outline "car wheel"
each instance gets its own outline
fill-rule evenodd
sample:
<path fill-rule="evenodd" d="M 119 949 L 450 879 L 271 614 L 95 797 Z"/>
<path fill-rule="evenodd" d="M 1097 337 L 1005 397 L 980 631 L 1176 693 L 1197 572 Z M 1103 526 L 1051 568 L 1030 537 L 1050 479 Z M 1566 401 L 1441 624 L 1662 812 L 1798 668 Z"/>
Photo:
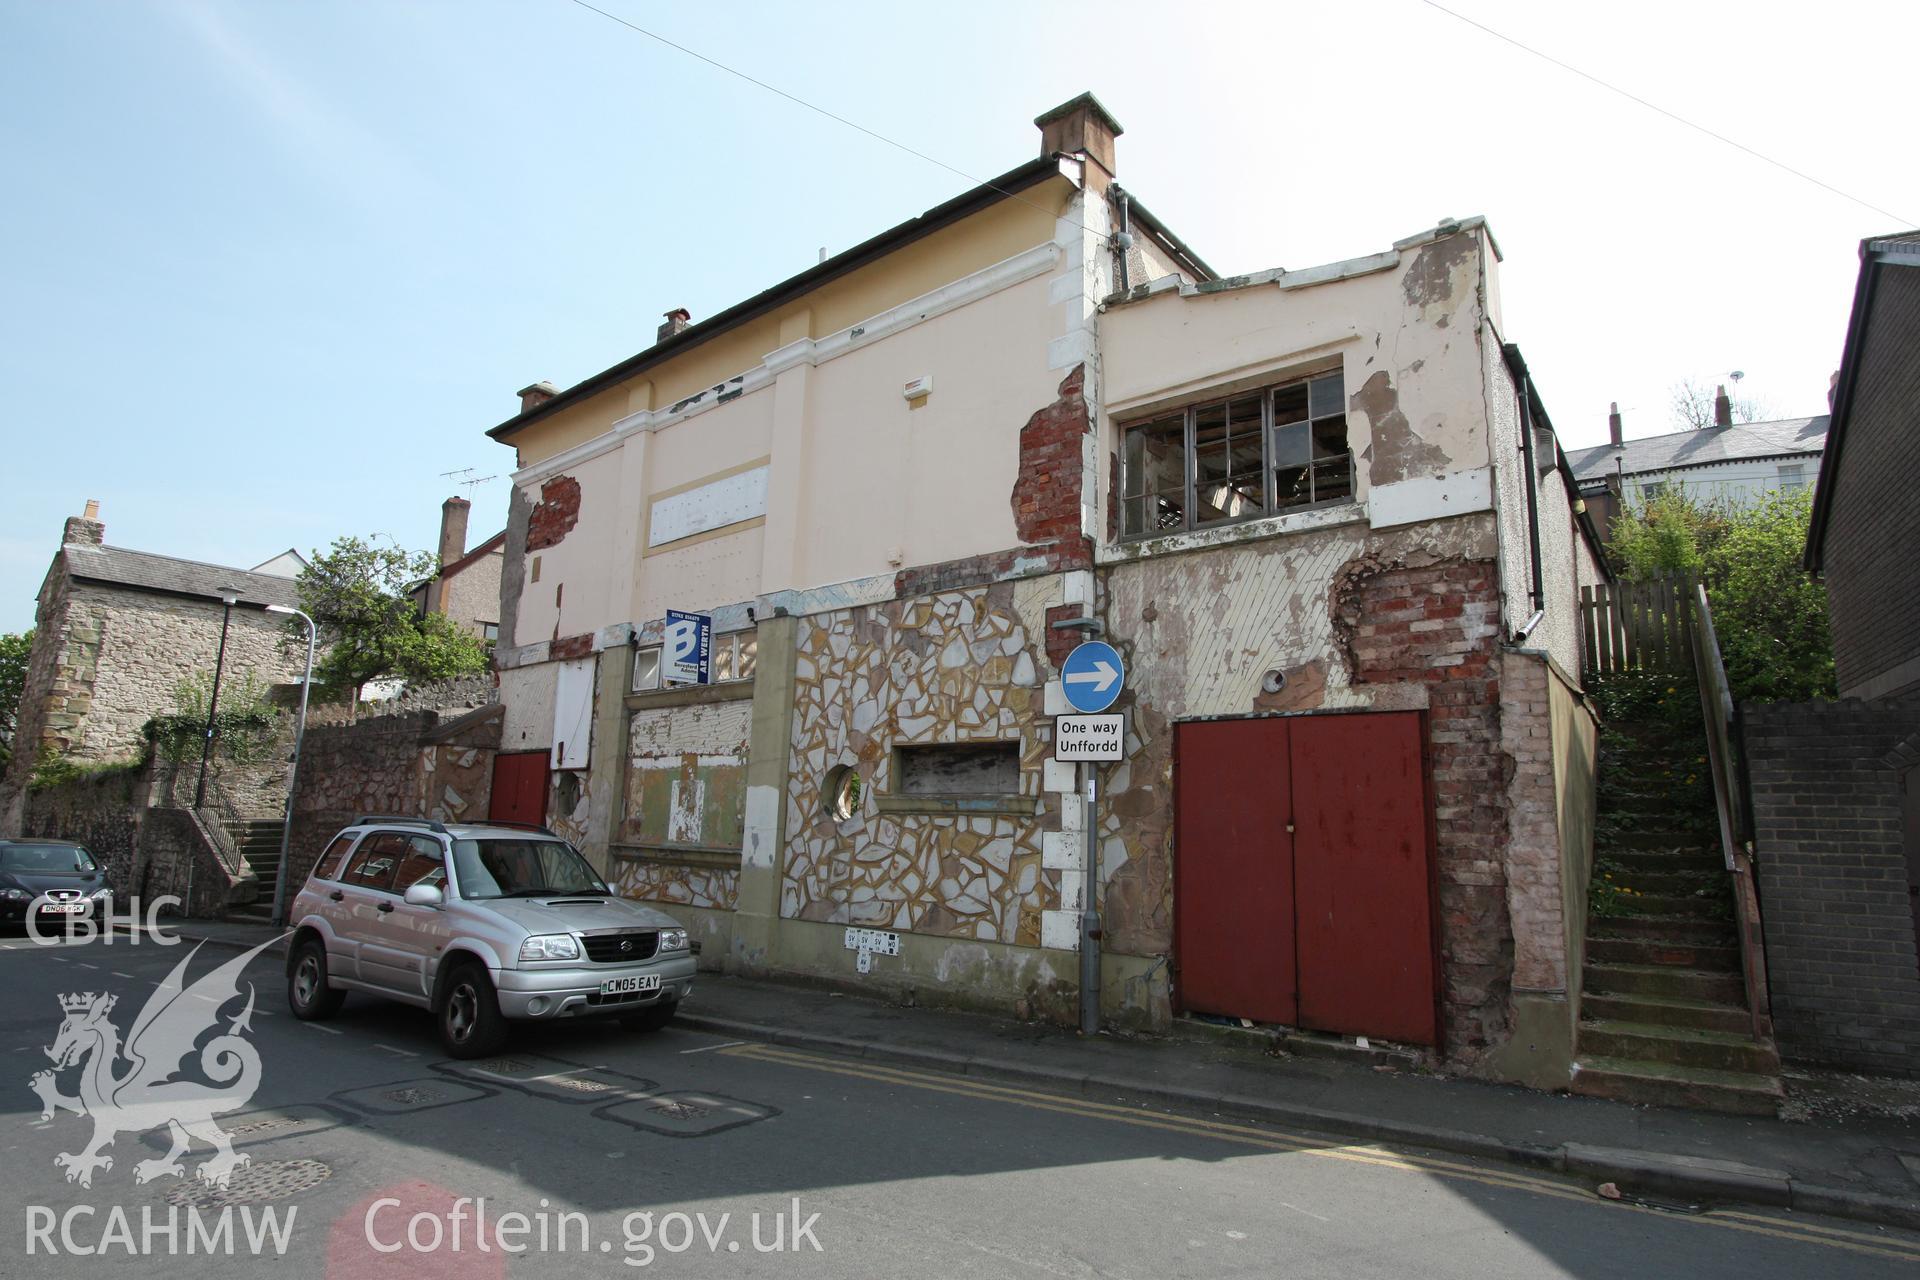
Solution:
<path fill-rule="evenodd" d="M 677 1001 L 661 1001 L 644 1010 L 623 1016 L 620 1022 L 625 1029 L 636 1032 L 652 1032 L 665 1028 L 677 1013 Z"/>
<path fill-rule="evenodd" d="M 505 1044 L 509 1026 L 500 1011 L 494 990 L 483 969 L 476 964 L 463 964 L 449 976 L 439 1011 L 439 1027 L 443 1048 L 455 1059 L 473 1059 L 495 1053 Z"/>
<path fill-rule="evenodd" d="M 324 945 L 318 938 L 307 938 L 297 946 L 289 967 L 287 992 L 289 1006 L 296 1018 L 306 1021 L 319 1021 L 329 1019 L 337 1013 L 345 1000 L 345 992 L 329 987 L 327 977 L 327 959 Z"/>

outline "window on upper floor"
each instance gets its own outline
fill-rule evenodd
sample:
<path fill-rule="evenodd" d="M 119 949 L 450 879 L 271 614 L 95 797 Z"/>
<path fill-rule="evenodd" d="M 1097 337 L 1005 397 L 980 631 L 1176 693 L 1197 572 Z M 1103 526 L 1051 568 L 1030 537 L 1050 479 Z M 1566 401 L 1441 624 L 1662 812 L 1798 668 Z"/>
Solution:
<path fill-rule="evenodd" d="M 1804 464 L 1781 464 L 1778 469 L 1778 479 L 1779 487 L 1782 492 L 1793 492 L 1805 488 L 1807 483 Z"/>
<path fill-rule="evenodd" d="M 1199 404 L 1123 427 L 1122 535 L 1129 538 L 1208 528 L 1353 499 L 1355 470 L 1348 441 L 1343 374 L 1337 370 Z"/>

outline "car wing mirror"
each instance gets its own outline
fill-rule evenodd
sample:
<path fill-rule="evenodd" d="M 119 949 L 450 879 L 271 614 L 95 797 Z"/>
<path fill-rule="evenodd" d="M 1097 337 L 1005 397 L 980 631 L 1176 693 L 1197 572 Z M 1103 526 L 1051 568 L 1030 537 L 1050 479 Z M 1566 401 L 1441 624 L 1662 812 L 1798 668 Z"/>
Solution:
<path fill-rule="evenodd" d="M 408 905 L 435 907 L 441 907 L 445 901 L 442 890 L 433 884 L 417 883 L 405 889 L 404 900 Z"/>

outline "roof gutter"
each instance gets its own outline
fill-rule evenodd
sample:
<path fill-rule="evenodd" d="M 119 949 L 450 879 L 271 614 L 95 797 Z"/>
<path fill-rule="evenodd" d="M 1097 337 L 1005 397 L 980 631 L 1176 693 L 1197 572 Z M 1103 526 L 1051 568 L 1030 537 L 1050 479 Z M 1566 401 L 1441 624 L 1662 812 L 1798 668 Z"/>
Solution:
<path fill-rule="evenodd" d="M 790 301 L 985 208 L 1059 175 L 1059 165 L 1049 157 L 1029 162 L 886 231 L 674 335 L 633 356 L 578 383 L 546 401 L 489 429 L 488 436 L 503 441 L 516 431 L 579 402 L 643 370 L 653 367 L 765 314 Z"/>

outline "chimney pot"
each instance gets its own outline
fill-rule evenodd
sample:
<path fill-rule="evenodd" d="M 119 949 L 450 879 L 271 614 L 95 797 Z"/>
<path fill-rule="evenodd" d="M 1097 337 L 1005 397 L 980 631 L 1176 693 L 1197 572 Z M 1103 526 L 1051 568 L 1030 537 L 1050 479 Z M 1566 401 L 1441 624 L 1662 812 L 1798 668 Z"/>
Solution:
<path fill-rule="evenodd" d="M 1043 158 L 1057 154 L 1084 155 L 1098 167 L 1099 173 L 1088 172 L 1088 184 L 1102 190 L 1116 176 L 1115 141 L 1123 132 L 1122 127 L 1096 98 L 1088 91 L 1041 114 L 1034 122 L 1042 131 L 1041 154 Z"/>
<path fill-rule="evenodd" d="M 1714 422 L 1716 427 L 1730 427 L 1732 423 L 1732 409 L 1731 402 L 1724 384 L 1716 386 L 1716 392 L 1714 404 Z"/>
<path fill-rule="evenodd" d="M 520 389 L 517 393 L 521 400 L 521 410 L 523 414 L 556 397 L 559 393 L 551 382 L 542 380 Z"/>
<path fill-rule="evenodd" d="M 657 341 L 663 341 L 684 331 L 691 326 L 690 312 L 683 308 L 676 308 L 665 313 L 665 320 L 657 329 Z"/>
<path fill-rule="evenodd" d="M 1617 402 L 1610 403 L 1609 422 L 1610 442 L 1613 447 L 1618 448 L 1623 445 L 1622 426 L 1622 421 Z"/>

